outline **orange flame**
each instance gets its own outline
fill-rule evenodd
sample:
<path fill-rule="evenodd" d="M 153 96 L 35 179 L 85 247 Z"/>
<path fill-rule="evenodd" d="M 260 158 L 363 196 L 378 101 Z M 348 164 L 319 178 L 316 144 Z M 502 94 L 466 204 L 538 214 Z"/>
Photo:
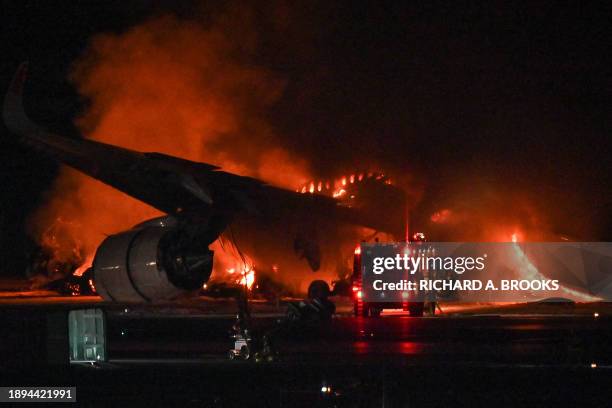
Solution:
<path fill-rule="evenodd" d="M 253 268 L 249 267 L 245 267 L 242 273 L 242 277 L 239 279 L 238 283 L 242 285 L 246 285 L 248 289 L 251 289 L 253 284 L 255 280 L 255 271 Z"/>
<path fill-rule="evenodd" d="M 225 15 L 208 26 L 167 17 L 152 19 L 119 35 L 105 34 L 96 36 L 84 55 L 76 63 L 72 77 L 80 93 L 91 101 L 89 108 L 77 123 L 87 138 L 142 151 L 157 151 L 193 160 L 217 164 L 227 171 L 259 178 L 277 185 L 291 187 L 308 179 L 306 162 L 277 145 L 280 139 L 263 119 L 265 111 L 282 95 L 284 83 L 270 72 L 252 65 L 244 65 L 233 57 L 241 52 L 251 52 L 243 46 L 245 38 L 255 35 L 248 21 L 243 22 L 241 36 L 229 35 L 234 28 L 227 22 L 237 20 Z M 79 273 L 86 269 L 97 247 L 106 236 L 129 228 L 145 219 L 160 215 L 159 211 L 112 188 L 70 169 L 64 168 L 54 186 L 50 200 L 33 216 L 31 230 L 43 245 L 57 247 L 58 257 L 77 248 L 87 260 L 79 269 Z M 44 232 L 59 215 L 68 220 L 63 234 L 50 243 L 45 240 Z"/>

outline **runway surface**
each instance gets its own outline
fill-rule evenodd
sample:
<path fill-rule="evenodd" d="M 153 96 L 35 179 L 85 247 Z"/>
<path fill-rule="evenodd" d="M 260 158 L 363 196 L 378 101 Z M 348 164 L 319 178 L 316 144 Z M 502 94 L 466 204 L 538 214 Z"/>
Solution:
<path fill-rule="evenodd" d="M 3 327 L 1 384 L 75 385 L 80 403 L 91 406 L 125 405 L 145 401 L 150 406 L 521 406 L 606 406 L 611 404 L 610 389 L 612 382 L 612 321 L 608 305 L 507 305 L 501 308 L 488 305 L 447 307 L 448 314 L 422 318 L 412 318 L 397 312 L 386 313 L 378 319 L 356 318 L 342 312 L 329 322 L 298 325 L 278 325 L 284 310 L 262 304 L 255 307 L 253 328 L 257 334 L 269 333 L 279 357 L 275 362 L 228 361 L 227 354 L 232 345 L 229 332 L 234 321 L 232 303 L 217 302 L 177 307 L 146 308 L 115 306 L 107 309 L 108 349 L 109 361 L 96 367 L 49 364 L 45 336 L 46 315 L 89 304 L 76 302 L 20 302 L 4 304 L 0 308 Z"/>

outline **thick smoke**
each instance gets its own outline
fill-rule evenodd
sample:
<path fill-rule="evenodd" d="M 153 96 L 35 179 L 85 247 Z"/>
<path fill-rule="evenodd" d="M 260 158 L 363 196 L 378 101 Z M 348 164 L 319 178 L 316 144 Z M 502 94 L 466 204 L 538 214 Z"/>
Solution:
<path fill-rule="evenodd" d="M 480 180 L 485 173 L 496 173 L 494 166 L 479 168 L 477 172 L 465 172 L 466 163 L 452 159 L 460 154 L 438 158 L 438 150 L 449 151 L 448 140 L 436 136 L 436 115 L 421 120 L 433 127 L 415 135 L 409 134 L 385 139 L 384 116 L 365 103 L 341 104 L 345 99 L 325 98 L 331 88 L 343 92 L 341 71 L 328 77 L 315 69 L 322 61 L 308 45 L 314 43 L 319 24 L 304 24 L 309 19 L 289 18 L 283 13 L 292 11 L 281 7 L 274 18 L 274 27 L 288 32 L 270 48 L 284 55 L 278 62 L 296 58 L 306 67 L 313 61 L 313 71 L 294 84 L 292 103 L 284 104 L 292 109 L 305 107 L 284 115 L 299 124 L 304 123 L 303 114 L 310 120 L 325 118 L 317 143 L 310 143 L 314 127 L 291 135 L 278 135 L 266 119 L 284 94 L 286 82 L 284 78 L 256 63 L 256 55 L 262 54 L 255 17 L 244 7 L 238 7 L 207 23 L 168 16 L 151 19 L 121 34 L 103 34 L 95 37 L 82 57 L 75 63 L 72 78 L 79 92 L 90 103 L 77 123 L 85 137 L 141 151 L 155 151 L 219 165 L 226 171 L 252 176 L 292 189 L 311 179 L 308 164 L 286 146 L 299 146 L 311 157 L 316 176 L 332 176 L 336 170 L 351 171 L 347 166 L 390 173 L 395 182 L 408 192 L 408 204 L 411 209 L 410 232 L 424 231 L 433 240 L 508 241 L 516 233 L 525 240 L 558 240 L 565 228 L 557 228 L 551 220 L 562 220 L 563 227 L 573 220 L 566 218 L 562 199 L 550 192 L 526 191 L 525 186 L 547 184 L 548 179 L 536 180 L 509 188 L 514 171 L 487 184 Z M 32 219 L 32 231 L 57 261 L 82 262 L 91 257 L 104 237 L 160 214 L 156 210 L 76 171 L 64 168 L 50 193 L 48 201 Z M 352 89 L 347 101 L 376 101 L 376 84 L 368 88 Z M 401 120 L 408 123 L 420 117 L 408 109 Z M 424 99 L 407 92 L 401 99 L 413 99 L 417 105 Z M 232 259 L 216 258 L 217 265 L 232 266 Z M 349 250 L 355 241 L 345 237 Z M 322 115 L 321 106 L 329 108 Z"/>
<path fill-rule="evenodd" d="M 85 137 L 141 151 L 156 151 L 188 159 L 220 165 L 226 171 L 256 177 L 277 185 L 292 188 L 306 181 L 308 171 L 306 163 L 279 145 L 281 140 L 265 119 L 267 110 L 283 93 L 284 81 L 269 71 L 251 63 L 249 58 L 257 43 L 255 30 L 250 30 L 248 16 L 225 16 L 207 25 L 168 16 L 152 19 L 121 34 L 103 34 L 95 37 L 82 57 L 75 63 L 72 78 L 80 94 L 88 100 L 89 105 L 77 123 Z M 100 242 L 108 235 L 129 228 L 145 219 L 157 216 L 158 211 L 108 186 L 68 168 L 63 169 L 50 194 L 48 201 L 33 218 L 32 229 L 59 261 L 82 261 L 92 256 Z M 240 20 L 241 36 L 231 36 L 224 23 Z M 57 224 L 58 219 L 64 220 L 60 230 L 49 230 L 49 226 Z M 75 257 L 75 245 L 80 253 Z"/>
<path fill-rule="evenodd" d="M 420 226 L 431 234 L 436 240 L 447 241 L 499 242 L 522 241 L 557 241 L 569 238 L 561 231 L 556 231 L 542 205 L 523 189 L 512 188 L 501 184 L 493 186 L 471 178 L 445 187 L 443 196 L 424 204 L 420 216 Z"/>

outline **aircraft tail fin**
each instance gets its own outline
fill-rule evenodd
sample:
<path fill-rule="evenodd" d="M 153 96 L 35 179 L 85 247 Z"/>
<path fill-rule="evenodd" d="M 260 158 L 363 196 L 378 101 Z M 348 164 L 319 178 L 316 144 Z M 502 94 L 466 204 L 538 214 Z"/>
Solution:
<path fill-rule="evenodd" d="M 4 100 L 3 113 L 3 118 L 7 128 L 15 134 L 24 135 L 34 131 L 38 130 L 37 126 L 28 119 L 23 107 L 23 97 L 22 97 L 24 85 L 27 77 L 28 62 L 21 63 L 14 76 Z"/>

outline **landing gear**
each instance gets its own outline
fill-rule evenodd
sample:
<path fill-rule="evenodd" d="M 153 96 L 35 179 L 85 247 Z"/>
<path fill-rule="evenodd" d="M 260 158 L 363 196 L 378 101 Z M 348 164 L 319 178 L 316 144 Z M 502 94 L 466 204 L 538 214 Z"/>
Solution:
<path fill-rule="evenodd" d="M 236 298 L 238 309 L 238 313 L 236 316 L 236 320 L 231 331 L 230 336 L 234 341 L 234 347 L 228 351 L 228 358 L 231 360 L 247 360 L 252 357 L 253 341 L 250 328 L 251 326 L 251 320 L 248 299 L 248 292 L 245 285 L 245 291 L 238 293 Z"/>
<path fill-rule="evenodd" d="M 251 356 L 251 350 L 252 340 L 248 329 L 244 327 L 244 322 L 243 317 L 239 314 L 236 322 L 232 328 L 231 336 L 234 341 L 234 347 L 228 351 L 228 356 L 230 360 L 239 360 L 237 359 L 248 360 Z"/>
<path fill-rule="evenodd" d="M 241 346 L 239 350 L 235 349 L 229 350 L 228 354 L 228 358 L 231 360 L 241 359 L 244 360 L 248 360 L 250 356 L 250 352 L 249 351 L 248 346 Z"/>
<path fill-rule="evenodd" d="M 255 362 L 273 362 L 278 360 L 278 354 L 273 348 L 271 342 L 270 336 L 264 334 L 262 341 L 262 346 L 260 351 L 256 352 L 254 356 Z"/>

